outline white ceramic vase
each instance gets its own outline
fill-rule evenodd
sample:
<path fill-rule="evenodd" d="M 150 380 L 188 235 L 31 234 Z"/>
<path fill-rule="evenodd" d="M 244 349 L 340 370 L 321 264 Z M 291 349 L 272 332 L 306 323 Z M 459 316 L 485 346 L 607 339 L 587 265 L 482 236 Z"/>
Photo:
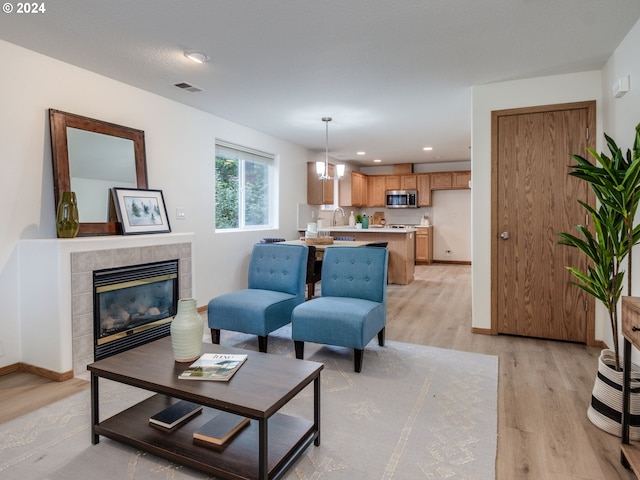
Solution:
<path fill-rule="evenodd" d="M 178 300 L 178 307 L 176 315 L 171 323 L 170 331 L 174 357 L 177 362 L 191 362 L 196 360 L 201 355 L 202 341 L 204 330 L 204 324 L 202 319 L 197 310 L 196 299 L 190 298 Z"/>

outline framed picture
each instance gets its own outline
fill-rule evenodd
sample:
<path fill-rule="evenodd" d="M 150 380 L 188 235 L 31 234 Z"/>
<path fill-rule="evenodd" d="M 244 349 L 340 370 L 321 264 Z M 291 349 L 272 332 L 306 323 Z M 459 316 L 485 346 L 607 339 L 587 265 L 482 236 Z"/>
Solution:
<path fill-rule="evenodd" d="M 113 196 L 116 207 L 117 217 L 122 226 L 122 231 L 123 235 L 134 234 L 161 233 L 167 233 L 171 231 L 162 192 L 161 190 L 138 189 L 112 188 Z"/>

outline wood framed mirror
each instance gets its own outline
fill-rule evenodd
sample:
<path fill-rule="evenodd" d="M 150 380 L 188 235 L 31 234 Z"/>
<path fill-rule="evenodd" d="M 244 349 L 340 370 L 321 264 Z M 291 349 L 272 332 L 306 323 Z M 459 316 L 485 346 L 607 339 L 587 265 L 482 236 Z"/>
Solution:
<path fill-rule="evenodd" d="M 112 235 L 120 233 L 111 196 L 111 187 L 148 189 L 144 132 L 139 130 L 56 110 L 50 108 L 49 116 L 51 139 L 55 204 L 56 208 L 63 191 L 75 191 L 77 198 L 80 224 L 78 236 Z"/>

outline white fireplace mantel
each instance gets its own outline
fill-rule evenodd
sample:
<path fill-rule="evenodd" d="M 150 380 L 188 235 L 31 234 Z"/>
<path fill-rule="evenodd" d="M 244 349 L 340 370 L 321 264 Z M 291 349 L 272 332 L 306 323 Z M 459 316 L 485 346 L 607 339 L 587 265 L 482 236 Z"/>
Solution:
<path fill-rule="evenodd" d="M 21 363 L 67 378 L 73 370 L 77 376 L 85 368 L 93 352 L 87 353 L 81 337 L 94 335 L 78 324 L 77 319 L 89 315 L 81 311 L 92 307 L 92 293 L 85 288 L 87 274 L 84 270 L 107 268 L 180 258 L 180 297 L 189 297 L 194 290 L 193 233 L 170 233 L 148 235 L 81 237 L 70 239 L 31 239 L 21 240 L 19 245 L 20 291 Z M 72 256 L 75 252 L 85 254 Z"/>

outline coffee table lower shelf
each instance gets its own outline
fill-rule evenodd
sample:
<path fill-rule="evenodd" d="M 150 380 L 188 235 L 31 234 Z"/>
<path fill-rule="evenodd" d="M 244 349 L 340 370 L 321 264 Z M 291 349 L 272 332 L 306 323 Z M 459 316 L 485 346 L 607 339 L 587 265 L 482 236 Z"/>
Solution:
<path fill-rule="evenodd" d="M 259 463 L 258 420 L 251 420 L 250 425 L 241 431 L 224 446 L 211 448 L 193 444 L 193 432 L 213 418 L 216 412 L 205 407 L 202 414 L 198 415 L 181 427 L 173 431 L 164 431 L 148 424 L 149 417 L 165 408 L 170 404 L 179 400 L 157 394 L 94 426 L 95 433 L 132 446 L 177 463 L 229 480 L 249 480 L 259 478 L 258 467 Z M 314 441 L 317 435 L 312 421 L 293 416 L 277 413 L 268 419 L 268 479 L 278 479 L 287 469 Z"/>

